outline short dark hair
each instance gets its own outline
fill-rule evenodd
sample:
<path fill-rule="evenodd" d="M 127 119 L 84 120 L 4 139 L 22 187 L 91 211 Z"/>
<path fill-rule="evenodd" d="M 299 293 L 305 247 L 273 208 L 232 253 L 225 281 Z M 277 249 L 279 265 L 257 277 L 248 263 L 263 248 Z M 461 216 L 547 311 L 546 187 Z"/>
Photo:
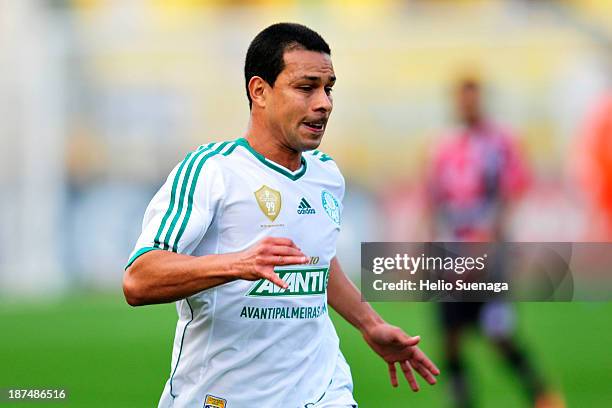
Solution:
<path fill-rule="evenodd" d="M 283 57 L 286 50 L 299 49 L 324 53 L 331 55 L 330 47 L 318 33 L 303 25 L 292 23 L 277 23 L 266 28 L 253 39 L 247 51 L 244 69 L 246 92 L 250 109 L 253 105 L 249 92 L 248 86 L 250 79 L 254 76 L 258 76 L 265 80 L 272 87 L 278 76 L 284 68 L 284 61 Z"/>
<path fill-rule="evenodd" d="M 474 91 L 478 92 L 481 88 L 481 79 L 476 75 L 472 74 L 470 75 L 465 75 L 458 77 L 456 81 L 455 86 L 456 91 L 460 93 L 466 91 Z"/>

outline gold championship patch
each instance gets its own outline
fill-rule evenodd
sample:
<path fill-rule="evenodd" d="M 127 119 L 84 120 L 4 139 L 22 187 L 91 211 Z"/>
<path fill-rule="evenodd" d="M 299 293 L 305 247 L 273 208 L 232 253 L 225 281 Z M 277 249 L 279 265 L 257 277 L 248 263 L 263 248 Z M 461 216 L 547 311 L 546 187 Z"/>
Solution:
<path fill-rule="evenodd" d="M 265 185 L 264 184 L 261 188 L 254 193 L 259 206 L 262 211 L 270 221 L 274 221 L 278 216 L 280 212 L 282 203 L 281 200 L 281 193 Z"/>

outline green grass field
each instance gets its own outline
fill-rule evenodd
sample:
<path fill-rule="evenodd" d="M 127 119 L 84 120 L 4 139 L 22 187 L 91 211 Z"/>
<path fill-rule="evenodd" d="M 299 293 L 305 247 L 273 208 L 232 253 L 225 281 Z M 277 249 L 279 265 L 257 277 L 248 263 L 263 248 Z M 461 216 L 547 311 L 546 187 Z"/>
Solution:
<path fill-rule="evenodd" d="M 94 407 L 155 407 L 169 371 L 171 347 L 176 319 L 174 304 L 135 308 L 127 306 L 120 295 L 80 294 L 66 297 L 54 302 L 0 303 L 0 388 L 62 387 L 69 391 L 69 400 L 62 402 L 48 402 L 43 406 Z M 518 306 L 520 314 L 520 336 L 551 383 L 563 390 L 569 407 L 602 407 L 612 405 L 612 326 L 612 304 L 560 303 L 525 303 Z M 418 394 L 411 393 L 405 382 L 397 389 L 390 388 L 385 365 L 363 342 L 358 332 L 334 315 L 342 349 L 352 369 L 356 398 L 362 408 L 399 407 L 448 407 L 448 390 L 442 374 L 440 383 L 434 387 L 424 386 Z M 468 359 L 480 405 L 486 407 L 518 407 L 527 406 L 516 381 L 482 338 L 472 334 L 467 341 Z M 432 305 L 411 303 L 379 303 L 374 307 L 389 321 L 404 328 L 411 333 L 421 335 L 424 349 L 443 366 L 439 358 L 439 334 Z M 41 407 L 40 403 L 0 403 L 0 407 Z"/>

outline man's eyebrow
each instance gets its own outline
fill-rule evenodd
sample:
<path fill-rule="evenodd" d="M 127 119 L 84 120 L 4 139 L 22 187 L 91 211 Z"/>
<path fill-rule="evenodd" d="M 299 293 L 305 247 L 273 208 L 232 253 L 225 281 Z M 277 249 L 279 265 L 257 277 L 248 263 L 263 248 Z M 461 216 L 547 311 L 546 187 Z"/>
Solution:
<path fill-rule="evenodd" d="M 303 79 L 316 82 L 321 81 L 321 77 L 319 76 L 311 76 L 305 75 L 302 77 L 297 79 Z M 330 75 L 330 82 L 335 82 L 336 80 L 336 76 L 332 75 L 331 77 Z"/>

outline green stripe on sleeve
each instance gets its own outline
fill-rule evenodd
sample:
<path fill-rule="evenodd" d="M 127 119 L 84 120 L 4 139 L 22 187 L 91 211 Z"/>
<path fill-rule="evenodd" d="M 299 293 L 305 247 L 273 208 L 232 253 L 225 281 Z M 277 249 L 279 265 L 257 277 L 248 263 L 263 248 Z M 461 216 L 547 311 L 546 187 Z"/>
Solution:
<path fill-rule="evenodd" d="M 163 249 L 168 250 L 170 247 L 170 239 L 176 225 L 181 215 L 184 203 L 185 195 L 187 188 L 192 169 L 195 163 L 199 157 L 209 150 L 209 148 L 205 148 L 197 152 L 193 157 L 186 169 L 182 184 L 178 202 L 178 208 L 166 233 L 163 244 Z M 225 146 L 228 142 L 224 142 L 214 151 L 216 151 Z"/>
<path fill-rule="evenodd" d="M 133 263 L 137 258 L 144 254 L 154 250 L 158 250 L 161 248 L 153 247 L 146 247 L 139 249 L 128 261 L 128 262 L 124 268 L 124 270 L 127 270 Z"/>
<path fill-rule="evenodd" d="M 190 158 L 193 154 L 193 152 L 189 152 L 179 167 L 173 181 L 170 200 L 167 210 L 163 218 L 157 233 L 154 240 L 154 247 L 159 248 L 161 244 L 160 238 L 165 226 L 169 216 L 172 212 L 174 205 L 176 194 L 176 190 L 180 176 L 185 165 Z"/>
<path fill-rule="evenodd" d="M 199 177 L 202 168 L 205 162 L 211 157 L 220 153 L 226 145 L 222 145 L 214 151 L 208 154 L 201 160 L 196 169 L 194 175 L 189 192 L 188 198 L 187 211 L 173 244 L 172 249 L 173 253 L 178 251 L 178 244 L 185 230 L 191 214 L 193 205 L 193 198 L 195 190 Z"/>

